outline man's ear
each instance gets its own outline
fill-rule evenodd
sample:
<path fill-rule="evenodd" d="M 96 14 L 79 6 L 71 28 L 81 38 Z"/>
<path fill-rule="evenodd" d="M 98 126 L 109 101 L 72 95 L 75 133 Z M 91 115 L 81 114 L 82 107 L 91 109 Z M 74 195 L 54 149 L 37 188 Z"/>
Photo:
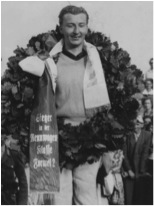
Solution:
<path fill-rule="evenodd" d="M 62 27 L 63 26 L 59 26 L 60 33 L 63 34 Z"/>
<path fill-rule="evenodd" d="M 89 28 L 87 24 L 87 31 L 86 36 L 88 34 Z"/>

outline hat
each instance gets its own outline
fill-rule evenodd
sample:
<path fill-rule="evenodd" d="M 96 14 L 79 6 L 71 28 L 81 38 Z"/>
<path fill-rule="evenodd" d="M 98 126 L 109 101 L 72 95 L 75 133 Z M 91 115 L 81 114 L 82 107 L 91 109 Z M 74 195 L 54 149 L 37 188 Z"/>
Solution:
<path fill-rule="evenodd" d="M 143 124 L 144 123 L 143 119 L 141 115 L 138 115 L 136 119 L 139 123 Z"/>

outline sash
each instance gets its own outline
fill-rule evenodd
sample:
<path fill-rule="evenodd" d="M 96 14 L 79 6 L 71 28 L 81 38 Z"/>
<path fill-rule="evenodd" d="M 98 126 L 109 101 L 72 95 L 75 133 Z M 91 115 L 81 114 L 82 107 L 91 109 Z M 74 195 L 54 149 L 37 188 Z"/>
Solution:
<path fill-rule="evenodd" d="M 59 162 L 58 139 L 58 132 L 56 118 L 55 102 L 55 98 L 53 92 L 53 88 L 49 72 L 46 66 L 43 74 L 39 79 L 38 88 L 35 97 L 33 110 L 31 115 L 30 126 L 30 190 L 40 192 L 46 193 L 55 192 L 59 191 Z"/>

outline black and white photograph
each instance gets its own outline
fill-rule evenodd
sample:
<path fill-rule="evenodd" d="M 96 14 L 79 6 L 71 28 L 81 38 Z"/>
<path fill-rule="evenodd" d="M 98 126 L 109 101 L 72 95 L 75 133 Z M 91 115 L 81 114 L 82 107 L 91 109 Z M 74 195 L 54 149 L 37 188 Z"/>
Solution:
<path fill-rule="evenodd" d="M 153 1 L 1 1 L 1 205 L 153 205 Z"/>

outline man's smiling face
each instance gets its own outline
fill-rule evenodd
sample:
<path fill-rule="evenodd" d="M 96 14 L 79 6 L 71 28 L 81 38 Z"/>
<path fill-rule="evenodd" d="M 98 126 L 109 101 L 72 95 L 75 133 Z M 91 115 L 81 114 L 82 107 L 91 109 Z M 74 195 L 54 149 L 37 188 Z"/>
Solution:
<path fill-rule="evenodd" d="M 85 37 L 88 31 L 87 18 L 85 14 L 83 13 L 77 14 L 75 15 L 68 13 L 63 16 L 63 21 L 61 26 L 60 27 L 62 35 L 63 33 L 65 45 L 70 48 L 74 48 L 84 44 L 83 43 L 85 38 Z"/>

